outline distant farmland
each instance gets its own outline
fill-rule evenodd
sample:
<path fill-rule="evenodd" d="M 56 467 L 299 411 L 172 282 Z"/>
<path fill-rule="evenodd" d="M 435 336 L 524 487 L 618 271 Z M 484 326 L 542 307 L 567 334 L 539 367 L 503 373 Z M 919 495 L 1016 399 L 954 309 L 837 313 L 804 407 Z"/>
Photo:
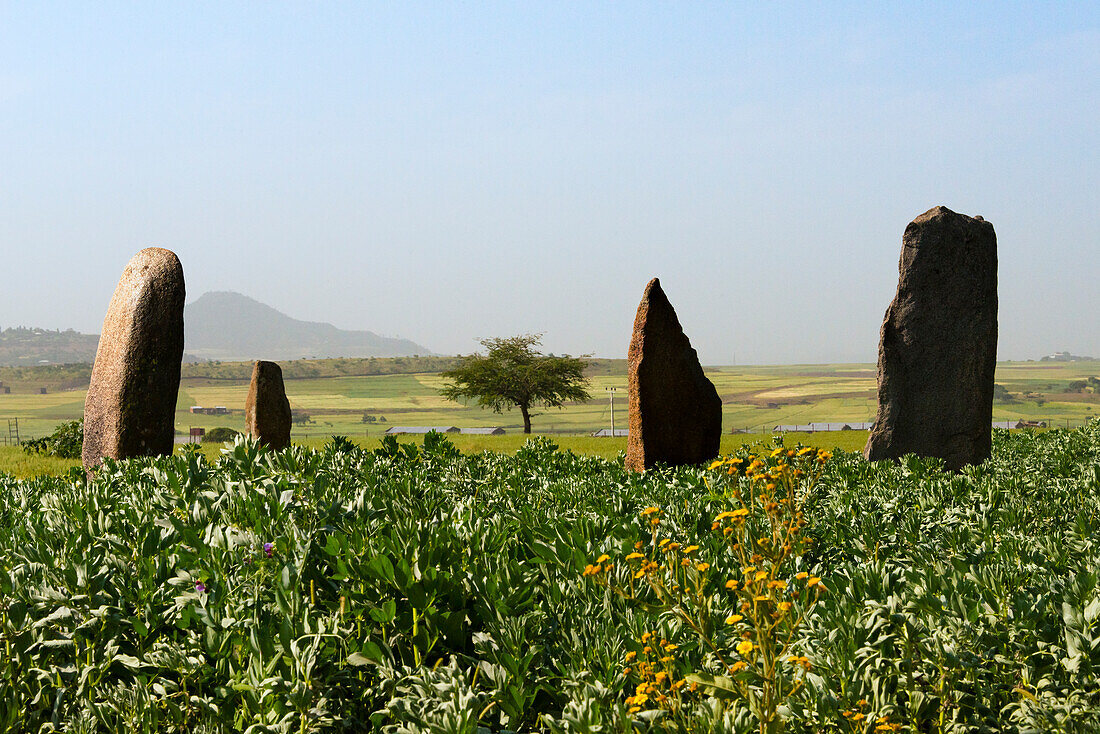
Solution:
<path fill-rule="evenodd" d="M 498 414 L 444 400 L 438 392 L 444 381 L 438 373 L 453 364 L 453 358 L 435 357 L 385 359 L 302 360 L 282 363 L 292 409 L 310 421 L 295 424 L 294 436 L 305 439 L 331 435 L 374 436 L 395 425 L 454 425 L 462 427 L 502 426 L 511 433 L 520 431 L 519 413 Z M 775 425 L 820 422 L 861 422 L 873 420 L 875 408 L 875 366 L 867 364 L 708 367 L 706 371 L 723 399 L 723 431 L 770 431 Z M 1055 420 L 1059 426 L 1076 425 L 1100 413 L 1100 396 L 1092 386 L 1080 387 L 1088 377 L 1100 376 L 1100 362 L 1014 362 L 998 364 L 996 382 L 1004 388 L 994 406 L 994 420 Z M 88 365 L 0 368 L 0 383 L 11 388 L 11 394 L 0 394 L 0 440 L 7 437 L 8 419 L 18 418 L 21 438 L 46 435 L 61 421 L 81 417 L 89 370 Z M 243 410 L 251 363 L 185 364 L 177 408 L 176 430 L 186 435 L 189 427 L 244 427 Z M 536 433 L 582 434 L 611 426 L 611 411 L 606 388 L 616 387 L 615 426 L 626 428 L 626 360 L 595 360 L 590 371 L 592 402 L 542 411 L 533 421 Z M 192 415 L 190 406 L 227 407 L 228 415 Z"/>

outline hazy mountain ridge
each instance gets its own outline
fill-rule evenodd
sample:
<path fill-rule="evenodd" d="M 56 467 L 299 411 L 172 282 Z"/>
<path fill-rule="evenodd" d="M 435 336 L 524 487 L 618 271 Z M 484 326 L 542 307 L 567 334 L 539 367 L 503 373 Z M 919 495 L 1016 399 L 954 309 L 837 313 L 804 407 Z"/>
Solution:
<path fill-rule="evenodd" d="M 308 358 L 350 358 L 428 356 L 433 354 L 430 349 L 406 339 L 384 337 L 370 331 L 341 330 L 331 324 L 297 320 L 249 297 L 233 292 L 208 292 L 185 307 L 185 360 L 251 361 L 256 359 L 289 360 Z M 66 364 L 94 362 L 99 337 L 70 330 L 59 331 L 20 327 L 0 330 L 0 366 L 34 366 L 44 364 Z"/>
<path fill-rule="evenodd" d="M 309 358 L 352 357 L 389 357 L 433 354 L 430 349 L 405 339 L 384 337 L 370 331 L 352 331 L 339 329 L 329 323 L 301 321 L 288 316 L 273 308 L 241 294 L 225 291 L 215 291 L 207 293 L 185 307 L 185 352 L 200 358 L 225 361 L 261 359 L 283 360 Z"/>

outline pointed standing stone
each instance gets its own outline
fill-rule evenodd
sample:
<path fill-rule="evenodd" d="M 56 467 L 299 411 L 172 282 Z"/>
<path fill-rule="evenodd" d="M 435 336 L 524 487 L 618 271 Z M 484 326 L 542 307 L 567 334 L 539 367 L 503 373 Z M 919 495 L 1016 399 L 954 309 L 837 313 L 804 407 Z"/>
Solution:
<path fill-rule="evenodd" d="M 971 218 L 938 205 L 911 222 L 904 231 L 897 294 L 887 310 L 881 329 L 878 363 L 878 414 L 864 451 L 868 460 L 893 459 L 909 453 L 942 458 L 951 471 L 990 457 L 993 392 L 998 330 L 997 259 L 995 228 L 981 217 Z"/>
<path fill-rule="evenodd" d="M 92 470 L 106 457 L 121 459 L 138 456 L 170 455 L 174 446 L 174 421 L 183 352 L 183 316 L 185 289 L 182 266 L 174 252 L 159 248 L 147 248 L 136 254 L 127 265 L 116 288 L 104 320 L 85 404 L 84 423 L 83 464 L 86 470 Z"/>
<path fill-rule="evenodd" d="M 292 417 L 290 405 L 285 392 L 281 369 L 278 364 L 268 361 L 256 361 L 245 406 L 246 431 L 263 445 L 275 450 L 280 450 L 289 446 L 290 440 Z"/>
<path fill-rule="evenodd" d="M 626 466 L 631 471 L 643 471 L 659 463 L 672 466 L 698 464 L 712 459 L 718 454 L 721 429 L 721 400 L 714 386 L 705 376 L 696 353 L 683 331 L 672 306 L 662 290 L 658 278 L 649 281 L 637 312 L 628 357 L 628 386 L 629 430 Z"/>

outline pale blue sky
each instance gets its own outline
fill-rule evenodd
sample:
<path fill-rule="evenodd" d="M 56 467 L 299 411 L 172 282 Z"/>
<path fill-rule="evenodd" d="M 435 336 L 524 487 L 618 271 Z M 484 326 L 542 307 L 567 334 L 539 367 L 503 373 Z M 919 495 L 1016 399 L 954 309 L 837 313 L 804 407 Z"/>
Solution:
<path fill-rule="evenodd" d="M 408 337 L 442 353 L 473 351 L 477 338 L 543 330 L 546 350 L 624 357 L 637 302 L 649 277 L 658 276 L 705 363 L 874 361 L 882 314 L 895 290 L 901 233 L 909 220 L 938 203 L 992 221 L 999 238 L 1001 358 L 1027 358 L 1062 349 L 1100 355 L 1100 3 L 763 3 L 0 3 L 0 323 L 97 332 L 116 279 L 132 253 L 151 244 L 174 249 L 184 264 L 190 301 L 208 290 L 238 290 L 296 317 Z"/>

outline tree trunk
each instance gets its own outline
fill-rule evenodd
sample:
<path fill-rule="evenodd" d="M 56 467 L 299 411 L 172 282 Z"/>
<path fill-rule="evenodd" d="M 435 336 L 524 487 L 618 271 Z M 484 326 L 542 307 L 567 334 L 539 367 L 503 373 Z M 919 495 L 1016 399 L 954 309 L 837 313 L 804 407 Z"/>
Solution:
<path fill-rule="evenodd" d="M 531 434 L 531 424 L 529 410 L 527 404 L 520 404 L 519 406 L 524 423 L 524 434 Z"/>

